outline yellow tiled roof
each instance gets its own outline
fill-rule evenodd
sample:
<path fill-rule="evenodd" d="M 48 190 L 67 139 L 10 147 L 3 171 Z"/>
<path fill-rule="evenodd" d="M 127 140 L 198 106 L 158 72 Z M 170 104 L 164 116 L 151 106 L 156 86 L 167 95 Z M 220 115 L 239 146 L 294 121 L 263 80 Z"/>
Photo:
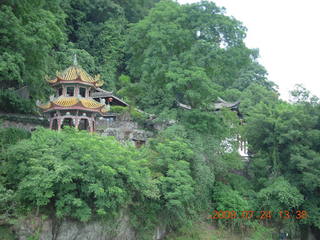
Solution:
<path fill-rule="evenodd" d="M 61 79 L 68 80 L 74 80 L 78 78 L 80 76 L 83 81 L 92 83 L 95 82 L 95 79 L 91 77 L 88 73 L 81 68 L 77 66 L 71 66 L 65 70 L 61 73 L 56 76 L 60 77 Z"/>
<path fill-rule="evenodd" d="M 71 107 L 79 103 L 84 107 L 87 108 L 94 109 L 101 108 L 101 111 L 105 113 L 106 112 L 108 111 L 105 105 L 94 100 L 95 99 L 87 98 L 67 97 L 60 97 L 58 98 L 45 104 L 38 105 L 40 108 L 45 110 L 51 108 L 52 104 L 54 104 L 63 107 Z"/>
<path fill-rule="evenodd" d="M 62 72 L 57 72 L 56 75 L 57 76 L 55 79 L 47 80 L 49 83 L 55 83 L 58 81 L 58 77 L 59 78 L 65 81 L 71 81 L 76 80 L 80 77 L 81 81 L 89 83 L 94 84 L 98 87 L 102 86 L 105 83 L 100 79 L 100 75 L 96 75 L 95 77 L 90 76 L 85 70 L 78 66 L 74 65 L 71 66 Z"/>
<path fill-rule="evenodd" d="M 46 109 L 50 108 L 51 106 L 51 102 L 49 102 L 47 103 L 38 105 L 38 107 L 45 110 Z"/>
<path fill-rule="evenodd" d="M 78 98 L 74 97 L 59 97 L 59 98 L 53 101 L 53 103 L 60 106 L 67 107 L 75 105 L 79 102 Z"/>
<path fill-rule="evenodd" d="M 104 106 L 104 104 L 102 104 L 94 100 L 87 98 L 83 98 L 79 100 L 81 101 L 81 102 L 84 107 L 91 108 L 96 108 Z"/>

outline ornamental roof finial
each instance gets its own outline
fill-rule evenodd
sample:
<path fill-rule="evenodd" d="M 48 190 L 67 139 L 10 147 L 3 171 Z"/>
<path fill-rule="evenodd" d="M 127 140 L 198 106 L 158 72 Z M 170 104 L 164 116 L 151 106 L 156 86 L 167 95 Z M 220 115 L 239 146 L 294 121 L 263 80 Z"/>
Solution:
<path fill-rule="evenodd" d="M 77 55 L 75 54 L 74 53 L 73 65 L 76 66 L 78 65 L 77 59 Z"/>

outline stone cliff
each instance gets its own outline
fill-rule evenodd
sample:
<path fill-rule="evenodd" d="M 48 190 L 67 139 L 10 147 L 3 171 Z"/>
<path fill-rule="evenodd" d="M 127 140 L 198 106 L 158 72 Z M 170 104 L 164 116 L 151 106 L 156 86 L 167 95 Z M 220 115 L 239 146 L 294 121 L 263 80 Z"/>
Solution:
<path fill-rule="evenodd" d="M 128 217 L 123 210 L 119 218 L 112 220 L 94 220 L 84 223 L 70 220 L 70 219 L 59 220 L 52 218 L 48 218 L 44 216 L 36 216 L 32 215 L 18 220 L 12 225 L 9 227 L 13 230 L 15 237 L 19 240 L 28 240 L 32 239 L 47 240 L 139 240 L 139 235 L 130 223 L 129 215 Z M 156 226 L 152 234 L 150 232 L 150 239 L 155 240 L 159 240 L 163 239 L 166 233 L 166 230 L 164 226 Z"/>

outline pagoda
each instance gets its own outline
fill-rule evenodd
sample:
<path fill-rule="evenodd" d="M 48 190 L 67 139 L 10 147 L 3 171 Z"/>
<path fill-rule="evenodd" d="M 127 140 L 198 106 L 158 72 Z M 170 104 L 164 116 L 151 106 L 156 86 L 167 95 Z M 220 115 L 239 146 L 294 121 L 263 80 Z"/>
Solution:
<path fill-rule="evenodd" d="M 41 109 L 50 122 L 50 129 L 59 130 L 65 126 L 75 127 L 80 130 L 87 130 L 90 132 L 95 132 L 95 122 L 97 117 L 101 117 L 106 115 L 110 107 L 111 106 L 105 104 L 105 100 L 103 99 L 99 102 L 92 98 L 92 94 L 103 85 L 103 81 L 100 80 L 100 76 L 98 75 L 94 77 L 91 76 L 77 64 L 76 56 L 75 55 L 73 65 L 62 72 L 57 72 L 55 79 L 48 79 L 47 81 L 55 90 L 56 94 L 50 97 L 50 101 L 42 105 L 39 101 L 37 104 Z"/>

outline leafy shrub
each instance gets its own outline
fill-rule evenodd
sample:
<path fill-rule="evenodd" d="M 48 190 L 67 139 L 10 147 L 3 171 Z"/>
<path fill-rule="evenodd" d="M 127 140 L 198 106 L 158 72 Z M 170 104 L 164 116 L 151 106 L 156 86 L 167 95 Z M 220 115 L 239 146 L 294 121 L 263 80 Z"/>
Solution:
<path fill-rule="evenodd" d="M 267 187 L 262 189 L 257 195 L 260 205 L 261 209 L 267 209 L 276 212 L 283 209 L 288 209 L 296 208 L 302 204 L 303 200 L 303 196 L 296 187 L 292 185 L 283 177 L 279 177 L 269 181 Z"/>
<path fill-rule="evenodd" d="M 216 208 L 216 210 L 229 211 L 234 211 L 238 214 L 242 211 L 248 211 L 252 210 L 250 204 L 237 190 L 233 190 L 229 185 L 225 185 L 221 183 L 217 183 L 217 185 L 214 190 L 214 194 L 213 196 Z M 227 224 L 233 228 L 238 227 L 244 224 L 248 224 L 248 220 L 239 218 L 239 219 L 235 218 L 235 219 L 228 220 L 230 219 L 219 219 L 217 220 L 219 224 L 223 224 L 221 223 Z"/>
<path fill-rule="evenodd" d="M 97 135 L 91 135 L 86 132 L 69 129 L 59 132 L 44 129 L 40 129 L 33 133 L 31 139 L 22 141 L 8 148 L 7 152 L 2 155 L 3 163 L 0 172 L 0 176 L 4 177 L 4 186 L 15 191 L 15 200 L 18 204 L 17 209 L 41 209 L 50 203 L 54 204 L 57 217 L 70 217 L 83 221 L 89 220 L 92 215 L 105 216 L 112 216 L 122 207 L 138 198 L 157 199 L 158 191 L 150 176 L 150 169 L 146 167 L 147 162 L 135 148 L 123 146 L 113 138 L 101 137 Z"/>
<path fill-rule="evenodd" d="M 135 109 L 131 109 L 130 113 L 132 118 L 133 118 L 133 120 L 138 122 L 139 124 L 139 122 L 142 123 L 146 120 L 148 119 L 148 115 L 142 112 L 139 112 L 137 109 L 133 108 Z"/>
<path fill-rule="evenodd" d="M 29 99 L 25 99 L 18 96 L 14 91 L 6 90 L 0 90 L 0 109 L 5 112 L 10 113 L 23 113 L 27 114 L 34 113 L 35 111 L 35 105 L 33 101 Z"/>
<path fill-rule="evenodd" d="M 0 232 L 1 240 L 15 240 L 16 238 L 14 234 L 10 228 L 5 226 L 0 226 Z"/>
<path fill-rule="evenodd" d="M 129 108 L 128 107 L 118 106 L 111 106 L 111 107 L 110 111 L 114 113 L 124 113 L 129 111 Z"/>
<path fill-rule="evenodd" d="M 0 128 L 0 149 L 3 149 L 9 146 L 14 144 L 23 139 L 29 138 L 31 136 L 30 132 L 27 131 L 23 129 L 17 128 Z"/>
<path fill-rule="evenodd" d="M 270 228 L 267 227 L 263 225 L 256 222 L 253 222 L 250 224 L 253 230 L 252 234 L 250 236 L 250 240 L 259 240 L 263 239 L 266 240 L 270 240 L 274 239 L 274 234 L 273 236 L 274 229 Z"/>

